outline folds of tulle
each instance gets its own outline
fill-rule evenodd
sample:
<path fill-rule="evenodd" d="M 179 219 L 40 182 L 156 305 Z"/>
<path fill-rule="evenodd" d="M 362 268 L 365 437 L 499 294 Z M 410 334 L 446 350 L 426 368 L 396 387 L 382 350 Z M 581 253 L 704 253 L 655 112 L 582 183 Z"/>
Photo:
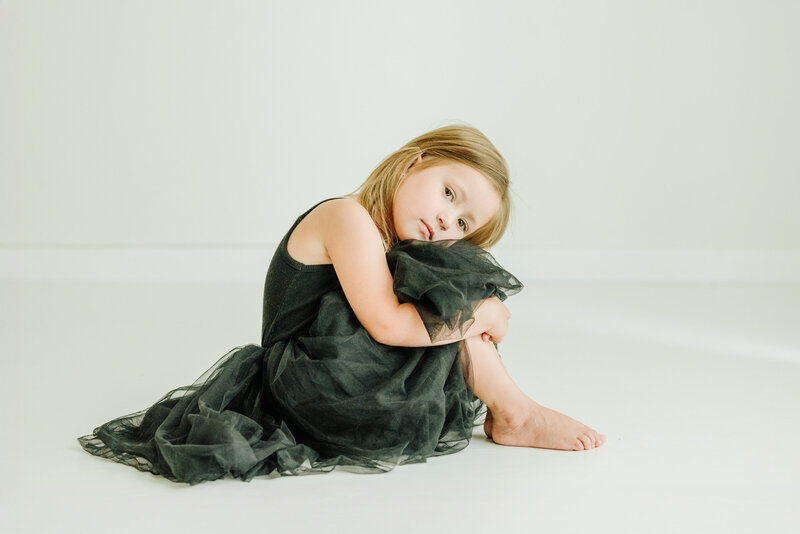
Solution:
<path fill-rule="evenodd" d="M 193 484 L 222 477 L 228 474 L 246 480 L 259 475 L 299 474 L 317 460 L 318 454 L 304 444 L 298 444 L 287 425 L 262 409 L 260 386 L 262 363 L 266 349 L 257 345 L 247 345 L 233 349 L 191 385 L 170 391 L 148 409 L 115 419 L 95 429 L 93 434 L 79 438 L 80 443 L 88 452 L 178 481 Z"/>
<path fill-rule="evenodd" d="M 88 452 L 190 485 L 227 476 L 248 480 L 256 476 L 296 475 L 329 471 L 336 468 L 365 472 L 387 471 L 400 464 L 425 461 L 427 457 L 459 451 L 467 445 L 483 407 L 470 388 L 470 360 L 462 342 L 430 347 L 395 347 L 377 343 L 359 323 L 340 288 L 323 295 L 318 316 L 306 336 L 274 342 L 265 347 L 248 344 L 231 350 L 191 385 L 171 390 L 150 408 L 109 421 L 78 441 Z M 521 284 L 481 249 L 463 241 L 434 242 L 403 241 L 386 254 L 399 300 L 415 304 L 433 340 L 467 328 L 480 301 L 494 294 L 502 299 L 520 290 Z"/>
<path fill-rule="evenodd" d="M 400 242 L 387 253 L 387 261 L 393 274 L 393 288 L 400 301 L 414 303 L 433 341 L 464 333 L 473 323 L 473 313 L 481 301 L 491 296 L 496 296 L 502 300 L 520 291 L 523 286 L 519 280 L 500 266 L 490 253 L 467 241 L 461 240 L 449 240 L 433 242 L 408 240 Z"/>

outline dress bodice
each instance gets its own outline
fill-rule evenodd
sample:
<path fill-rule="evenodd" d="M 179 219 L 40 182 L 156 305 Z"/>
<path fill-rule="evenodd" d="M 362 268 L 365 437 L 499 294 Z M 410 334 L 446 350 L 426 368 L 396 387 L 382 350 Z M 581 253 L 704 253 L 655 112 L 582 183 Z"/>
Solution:
<path fill-rule="evenodd" d="M 275 341 L 304 335 L 317 316 L 321 297 L 327 292 L 340 286 L 339 282 L 332 264 L 306 265 L 289 256 L 287 245 L 290 236 L 299 223 L 314 209 L 321 204 L 334 199 L 327 199 L 315 205 L 297 218 L 278 246 L 267 271 L 264 288 L 262 323 L 262 346 L 267 346 Z"/>

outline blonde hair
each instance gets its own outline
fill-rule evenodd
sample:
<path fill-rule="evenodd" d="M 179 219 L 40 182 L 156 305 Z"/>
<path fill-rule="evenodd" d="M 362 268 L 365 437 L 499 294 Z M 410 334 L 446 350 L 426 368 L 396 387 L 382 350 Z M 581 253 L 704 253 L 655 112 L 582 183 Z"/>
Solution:
<path fill-rule="evenodd" d="M 450 125 L 433 130 L 417 137 L 383 160 L 372 172 L 364 183 L 352 193 L 370 214 L 380 232 L 387 250 L 399 240 L 393 223 L 392 207 L 395 194 L 403 178 L 420 155 L 424 155 L 423 160 L 414 165 L 414 173 L 426 168 L 451 162 L 457 162 L 470 166 L 484 175 L 501 196 L 500 208 L 489 222 L 464 238 L 486 250 L 498 242 L 506 230 L 510 216 L 511 206 L 509 190 L 510 181 L 506 161 L 484 134 L 474 127 L 462 125 Z"/>

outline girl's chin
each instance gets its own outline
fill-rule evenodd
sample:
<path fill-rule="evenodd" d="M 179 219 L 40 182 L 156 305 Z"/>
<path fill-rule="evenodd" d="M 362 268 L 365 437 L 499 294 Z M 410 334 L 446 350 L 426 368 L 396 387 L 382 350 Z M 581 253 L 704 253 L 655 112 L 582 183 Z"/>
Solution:
<path fill-rule="evenodd" d="M 398 240 L 402 241 L 407 240 L 426 240 L 425 236 L 418 232 L 398 232 Z"/>
<path fill-rule="evenodd" d="M 404 236 L 398 234 L 398 240 L 400 241 L 411 240 L 424 241 L 428 241 L 423 236 L 419 235 L 408 235 Z"/>

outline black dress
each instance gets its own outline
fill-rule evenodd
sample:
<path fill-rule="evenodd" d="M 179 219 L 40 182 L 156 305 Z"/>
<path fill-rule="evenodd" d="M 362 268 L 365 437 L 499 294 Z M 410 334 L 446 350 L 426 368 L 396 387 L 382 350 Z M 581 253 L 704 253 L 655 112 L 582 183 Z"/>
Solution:
<path fill-rule="evenodd" d="M 455 452 L 467 445 L 483 407 L 470 388 L 469 356 L 460 342 L 432 347 L 393 347 L 376 342 L 358 322 L 343 293 L 332 265 L 303 265 L 289 256 L 286 246 L 291 233 L 312 208 L 299 217 L 279 245 L 266 275 L 261 345 L 245 345 L 232 349 L 191 385 L 172 390 L 147 409 L 111 420 L 78 440 L 85 451 L 190 485 L 231 475 L 246 481 L 258 475 L 274 476 L 326 472 L 338 467 L 365 472 L 388 471 L 400 464 L 425 461 L 427 457 Z M 461 240 L 430 242 L 409 240 L 401 242 L 386 254 L 398 300 L 415 304 L 433 340 L 468 329 L 476 305 L 493 294 L 503 299 L 521 289 L 521 284 L 481 248 Z"/>

